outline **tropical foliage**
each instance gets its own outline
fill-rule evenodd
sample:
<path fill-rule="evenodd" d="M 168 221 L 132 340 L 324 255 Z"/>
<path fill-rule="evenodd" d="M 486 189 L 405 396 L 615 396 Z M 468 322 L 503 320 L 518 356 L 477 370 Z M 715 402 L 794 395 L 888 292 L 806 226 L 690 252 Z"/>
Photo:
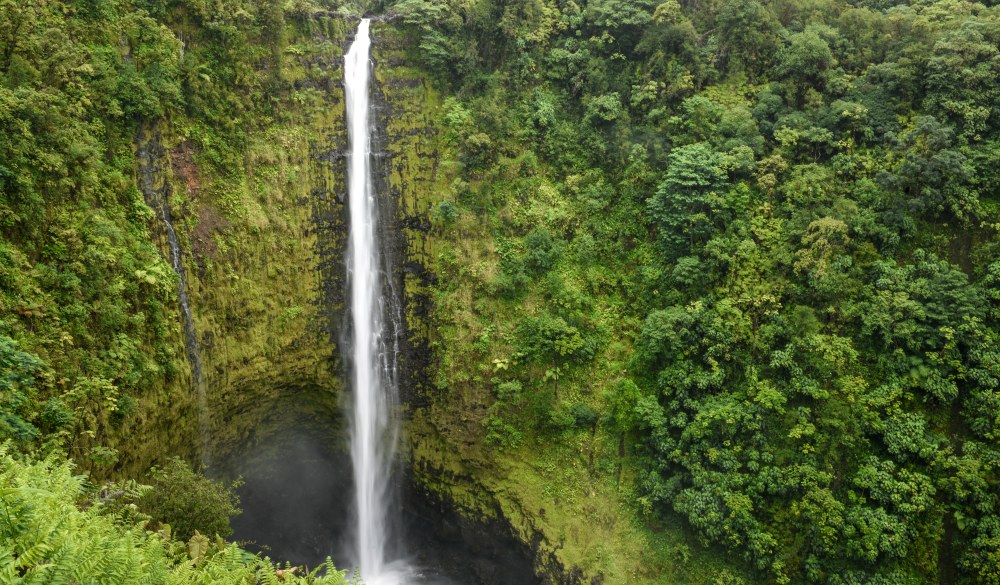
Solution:
<path fill-rule="evenodd" d="M 725 547 L 760 579 L 778 583 L 995 583 L 1000 581 L 998 450 L 1000 379 L 997 230 L 1000 222 L 995 174 L 1000 126 L 1000 13 L 989 5 L 960 1 L 879 2 L 722 0 L 702 3 L 647 0 L 425 2 L 402 0 L 391 7 L 414 39 L 415 54 L 452 92 L 441 122 L 450 134 L 460 187 L 448 204 L 455 228 L 443 228 L 455 254 L 442 253 L 439 320 L 445 338 L 437 394 L 443 402 L 458 388 L 481 380 L 494 390 L 483 424 L 485 441 L 522 454 L 593 432 L 581 404 L 595 412 L 604 437 L 589 465 L 637 496 L 639 514 L 668 525 L 678 518 L 706 545 Z M 468 244 L 473 224 L 490 231 L 478 245 Z M 469 261 L 457 251 L 487 249 Z M 494 364 L 487 373 L 472 360 Z"/>
<path fill-rule="evenodd" d="M 229 517 L 240 511 L 230 485 L 208 480 L 166 451 L 139 458 L 167 462 L 144 477 L 121 463 L 128 455 L 108 445 L 139 428 L 151 403 L 175 414 L 178 423 L 163 432 L 190 433 L 191 408 L 164 400 L 172 387 L 191 388 L 181 328 L 177 273 L 161 251 L 162 216 L 174 207 L 179 233 L 187 234 L 176 208 L 191 192 L 157 202 L 149 192 L 166 188 L 151 149 L 162 148 L 160 132 L 173 133 L 195 150 L 209 189 L 216 175 L 237 186 L 212 196 L 232 219 L 208 218 L 222 226 L 247 224 L 246 180 L 247 136 L 275 127 L 275 103 L 290 99 L 292 84 L 285 79 L 286 18 L 305 20 L 322 8 L 306 0 L 286 7 L 278 3 L 31 0 L 0 2 L 0 445 L 0 581 L 7 583 L 277 583 L 281 574 L 272 564 L 215 538 L 230 536 Z M 113 497 L 93 493 L 91 482 L 129 472 L 153 486 L 109 489 Z M 298 582 L 341 583 L 341 577 L 329 563 Z M 71 475 L 69 458 L 92 479 Z M 158 445 L 156 437 L 134 437 L 137 448 L 144 440 Z"/>
<path fill-rule="evenodd" d="M 71 464 L 63 458 L 52 457 L 39 461 L 12 456 L 8 443 L 0 448 L 0 581 L 7 583 L 86 583 L 123 585 L 128 584 L 205 584 L 288 583 L 335 585 L 346 583 L 344 576 L 329 561 L 309 575 L 277 567 L 268 560 L 250 554 L 217 538 L 211 539 L 196 532 L 187 542 L 172 539 L 168 525 L 155 533 L 145 529 L 132 508 L 116 506 L 113 500 L 129 495 L 126 490 L 92 493 L 85 491 L 83 477 L 72 475 Z M 134 487 L 129 489 L 132 495 L 144 490 Z"/>
<path fill-rule="evenodd" d="M 1000 261 L 997 163 L 1000 155 L 1000 12 L 990 4 L 956 0 L 718 0 L 694 2 L 647 0 L 400 0 L 367 3 L 391 14 L 410 40 L 410 56 L 447 96 L 441 109 L 442 172 L 454 175 L 431 209 L 435 368 L 426 397 L 448 421 L 441 428 L 472 427 L 460 441 L 492 456 L 530 459 L 553 478 L 539 497 L 572 508 L 573 493 L 549 454 L 570 444 L 593 482 L 612 487 L 652 533 L 679 525 L 701 545 L 727 551 L 757 583 L 1000 583 Z M 154 211 L 143 197 L 138 155 L 155 120 L 197 146 L 200 167 L 217 178 L 211 196 L 227 220 L 262 234 L 269 218 L 252 196 L 246 137 L 312 103 L 322 85 L 304 74 L 293 83 L 287 78 L 291 28 L 323 32 L 316 17 L 363 9 L 334 3 L 173 0 L 0 1 L 0 440 L 41 454 L 62 448 L 90 469 L 113 470 L 120 454 L 101 445 L 101 435 L 122 430 L 142 399 L 187 371 L 178 321 L 177 275 L 153 242 Z M 0 575 L 13 579 L 86 581 L 116 570 L 121 581 L 184 582 L 276 578 L 272 565 L 208 538 L 235 507 L 222 489 L 168 464 L 153 481 L 190 485 L 203 509 L 138 491 L 168 524 L 176 516 L 187 546 L 145 530 L 127 506 L 95 505 L 59 456 L 19 460 L 7 446 L 0 471 Z"/>

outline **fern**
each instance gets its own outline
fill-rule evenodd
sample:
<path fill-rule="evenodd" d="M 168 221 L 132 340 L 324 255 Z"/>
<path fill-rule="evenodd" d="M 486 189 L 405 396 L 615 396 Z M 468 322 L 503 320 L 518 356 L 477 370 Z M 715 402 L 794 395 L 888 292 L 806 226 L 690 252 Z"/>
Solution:
<path fill-rule="evenodd" d="M 143 518 L 137 518 L 126 506 L 116 508 L 112 500 L 80 510 L 76 503 L 83 490 L 84 478 L 72 474 L 71 462 L 54 455 L 40 461 L 13 457 L 8 445 L 0 444 L 0 583 L 39 584 L 53 585 L 76 583 L 103 585 L 257 585 L 346 585 L 345 576 L 329 560 L 308 575 L 284 573 L 279 580 L 275 565 L 268 559 L 258 557 L 220 539 L 212 541 L 200 535 L 194 543 L 183 543 L 143 529 Z M 127 499 L 140 495 L 146 489 L 133 482 L 113 489 Z"/>

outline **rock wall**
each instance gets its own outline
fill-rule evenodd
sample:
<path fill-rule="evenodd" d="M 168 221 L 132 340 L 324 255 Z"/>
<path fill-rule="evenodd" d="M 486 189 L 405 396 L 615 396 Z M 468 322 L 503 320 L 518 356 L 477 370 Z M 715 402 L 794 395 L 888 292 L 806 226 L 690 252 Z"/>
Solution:
<path fill-rule="evenodd" d="M 344 154 L 347 148 L 342 83 L 342 59 L 357 21 L 328 16 L 295 25 L 296 54 L 286 65 L 295 92 L 284 101 L 285 115 L 249 134 L 241 173 L 218 177 L 204 159 L 189 120 L 164 120 L 147 129 L 138 145 L 158 153 L 156 187 L 166 194 L 183 252 L 206 399 L 200 405 L 190 367 L 156 393 L 143 398 L 138 415 L 109 442 L 125 456 L 115 473 L 134 475 L 169 453 L 228 467 L 225 462 L 293 425 L 330 426 L 332 438 L 343 428 L 339 406 L 344 364 L 339 349 L 344 323 L 344 249 L 347 234 Z M 450 197 L 456 170 L 444 162 L 448 144 L 440 124 L 442 97 L 424 71 L 413 65 L 410 43 L 390 24 L 376 21 L 373 32 L 376 167 L 384 213 L 382 227 L 395 271 L 388 278 L 400 301 L 405 324 L 400 340 L 400 390 L 406 417 L 404 453 L 408 462 L 408 496 L 426 517 L 444 509 L 464 516 L 454 527 L 455 535 L 489 534 L 480 540 L 506 541 L 503 534 L 523 543 L 502 554 L 533 555 L 535 570 L 551 582 L 582 582 L 582 572 L 566 571 L 555 553 L 560 547 L 534 513 L 519 508 L 517 496 L 497 487 L 509 485 L 502 471 L 483 456 L 478 412 L 481 387 L 443 388 L 435 382 L 437 330 L 434 301 L 441 261 L 431 217 L 435 204 Z M 177 351 L 183 349 L 182 314 L 176 311 Z M 155 226 L 165 258 L 170 253 L 163 226 Z M 207 429 L 199 424 L 199 412 L 207 411 Z"/>
<path fill-rule="evenodd" d="M 298 48 L 286 61 L 283 73 L 294 89 L 280 104 L 281 114 L 248 132 L 242 167 L 225 175 L 214 170 L 200 148 L 198 123 L 182 117 L 145 124 L 137 136 L 137 152 L 152 152 L 152 157 L 138 157 L 137 184 L 150 196 L 165 197 L 181 247 L 205 392 L 201 401 L 189 358 L 179 374 L 140 398 L 137 414 L 106 435 L 104 443 L 122 453 L 113 475 L 136 475 L 169 453 L 208 463 L 226 459 L 262 431 L 300 417 L 315 417 L 339 426 L 340 357 L 337 349 L 343 320 L 344 252 L 346 229 L 344 152 L 346 148 L 341 58 L 354 23 L 333 15 L 296 23 L 290 43 Z M 151 226 L 166 259 L 171 252 L 160 213 Z M 183 355 L 184 314 L 174 307 L 178 355 Z M 277 416 L 274 410 L 293 411 Z"/>
<path fill-rule="evenodd" d="M 464 389 L 439 386 L 433 378 L 439 367 L 434 349 L 442 340 L 437 328 L 444 325 L 435 318 L 434 300 L 441 268 L 438 244 L 441 234 L 431 223 L 435 204 L 453 197 L 451 186 L 458 169 L 447 162 L 448 141 L 441 123 L 443 97 L 425 73 L 413 65 L 412 44 L 389 24 L 375 24 L 373 50 L 380 103 L 379 112 L 386 135 L 387 184 L 391 200 L 395 202 L 401 249 L 397 278 L 404 288 L 404 313 L 406 321 L 401 392 L 405 407 L 404 450 L 410 469 L 411 490 L 420 493 L 418 510 L 435 509 L 464 518 L 450 529 L 468 539 L 480 532 L 489 532 L 498 547 L 507 545 L 511 537 L 522 544 L 509 554 L 533 556 L 534 571 L 549 583 L 582 583 L 585 576 L 579 571 L 566 570 L 554 552 L 559 547 L 532 518 L 533 514 L 517 508 L 517 495 L 501 493 L 490 486 L 505 482 L 503 470 L 491 466 L 483 451 L 477 412 L 484 400 L 465 395 L 481 391 L 481 385 Z M 487 583 L 492 572 L 487 564 L 469 568 Z"/>

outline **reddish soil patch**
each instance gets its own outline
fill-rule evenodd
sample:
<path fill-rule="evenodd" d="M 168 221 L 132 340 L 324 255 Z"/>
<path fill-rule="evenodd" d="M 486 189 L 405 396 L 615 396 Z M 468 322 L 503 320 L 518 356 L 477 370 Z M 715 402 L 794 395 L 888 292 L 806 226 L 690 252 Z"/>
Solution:
<path fill-rule="evenodd" d="M 199 193 L 201 186 L 198 170 L 193 160 L 194 148 L 193 144 L 189 141 L 184 141 L 171 153 L 172 165 L 174 177 L 185 183 L 187 192 L 187 195 L 193 197 Z"/>
<path fill-rule="evenodd" d="M 202 259 L 206 258 L 213 259 L 217 250 L 217 245 L 214 238 L 215 234 L 220 233 L 230 225 L 229 221 L 213 206 L 206 203 L 198 207 L 198 220 L 192 235 L 192 247 L 197 258 Z"/>
<path fill-rule="evenodd" d="M 184 141 L 171 152 L 172 167 L 174 178 L 178 183 L 185 185 L 186 195 L 190 198 L 189 206 L 197 209 L 198 217 L 195 227 L 191 235 L 193 252 L 200 269 L 204 269 L 204 259 L 213 259 L 217 251 L 217 246 L 214 236 L 229 227 L 230 223 L 223 217 L 217 208 L 207 202 L 200 202 L 198 197 L 202 187 L 199 171 L 194 161 L 195 145 L 190 141 Z"/>

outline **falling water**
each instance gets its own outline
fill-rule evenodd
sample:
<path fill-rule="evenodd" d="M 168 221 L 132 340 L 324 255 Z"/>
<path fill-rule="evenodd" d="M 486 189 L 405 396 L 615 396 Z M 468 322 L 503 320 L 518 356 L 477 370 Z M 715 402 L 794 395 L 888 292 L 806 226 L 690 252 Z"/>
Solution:
<path fill-rule="evenodd" d="M 185 339 L 191 365 L 192 373 L 199 387 L 203 378 L 200 355 L 198 351 L 197 338 L 189 298 L 187 281 L 178 237 L 172 222 L 170 212 L 165 199 L 160 197 L 161 216 L 167 233 L 171 254 L 171 263 L 178 276 L 178 295 L 183 315 Z"/>
<path fill-rule="evenodd" d="M 370 40 L 368 19 L 362 19 L 355 40 L 345 58 L 345 90 L 350 151 L 348 177 L 349 181 L 350 235 L 347 265 L 351 304 L 352 332 L 353 412 L 351 430 L 351 454 L 355 481 L 357 522 L 355 544 L 359 571 L 366 583 L 399 583 L 404 578 L 398 564 L 388 561 L 389 533 L 389 492 L 390 468 L 395 449 L 396 431 L 392 409 L 395 402 L 394 350 L 386 345 L 384 335 L 381 257 L 377 235 L 377 207 L 371 171 L 371 127 L 369 121 Z"/>
<path fill-rule="evenodd" d="M 147 137 L 144 132 L 140 131 L 138 152 L 140 165 L 141 185 L 147 203 L 158 212 L 165 228 L 170 251 L 171 264 L 178 277 L 178 296 L 182 312 L 185 343 L 193 378 L 197 404 L 201 446 L 201 462 L 206 468 L 210 463 L 208 449 L 210 425 L 206 394 L 206 382 L 204 378 L 198 342 L 198 337 L 190 304 L 187 281 L 179 239 L 172 220 L 168 200 L 171 193 L 171 184 L 165 178 L 161 164 L 165 159 L 158 135 Z"/>

